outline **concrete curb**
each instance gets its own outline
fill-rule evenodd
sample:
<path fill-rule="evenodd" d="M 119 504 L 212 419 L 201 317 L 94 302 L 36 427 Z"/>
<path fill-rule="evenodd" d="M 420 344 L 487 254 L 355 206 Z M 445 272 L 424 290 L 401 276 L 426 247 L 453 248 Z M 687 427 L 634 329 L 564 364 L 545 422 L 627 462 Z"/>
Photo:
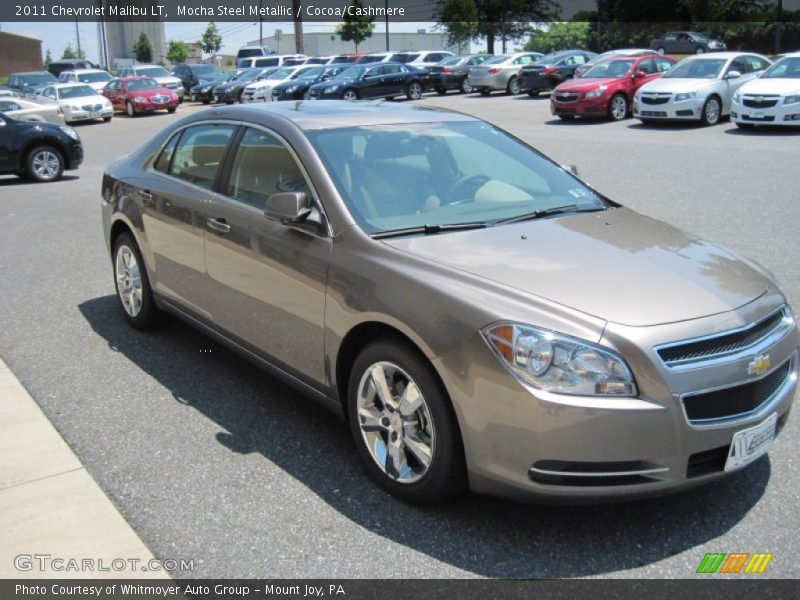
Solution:
<path fill-rule="evenodd" d="M 164 570 L 143 570 L 154 557 L 93 479 L 2 359 L 0 361 L 0 494 L 0 578 L 161 578 L 168 578 Z"/>

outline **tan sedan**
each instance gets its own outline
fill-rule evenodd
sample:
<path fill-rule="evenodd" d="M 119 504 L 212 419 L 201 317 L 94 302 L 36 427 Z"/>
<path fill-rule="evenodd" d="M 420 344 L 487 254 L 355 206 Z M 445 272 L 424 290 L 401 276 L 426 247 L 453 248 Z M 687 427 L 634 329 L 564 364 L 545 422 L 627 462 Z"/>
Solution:
<path fill-rule="evenodd" d="M 796 388 L 800 338 L 791 309 L 770 274 L 758 264 L 611 201 L 515 137 L 477 118 L 442 110 L 389 103 L 278 102 L 208 109 L 167 127 L 139 149 L 109 165 L 102 181 L 102 216 L 121 313 L 135 329 L 156 326 L 165 312 L 180 317 L 346 418 L 363 464 L 375 481 L 400 498 L 416 502 L 440 501 L 466 489 L 527 499 L 544 498 L 574 501 L 662 494 L 706 482 L 742 469 L 765 454 L 786 422 Z"/>

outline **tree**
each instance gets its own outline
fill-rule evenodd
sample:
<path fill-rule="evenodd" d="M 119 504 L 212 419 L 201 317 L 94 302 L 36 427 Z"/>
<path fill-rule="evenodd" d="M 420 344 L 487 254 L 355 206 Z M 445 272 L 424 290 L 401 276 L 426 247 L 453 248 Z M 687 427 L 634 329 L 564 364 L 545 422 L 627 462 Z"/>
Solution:
<path fill-rule="evenodd" d="M 444 29 L 449 39 L 455 39 L 460 43 L 485 38 L 487 45 L 487 53 L 494 54 L 495 38 L 500 37 L 504 40 L 519 38 L 528 33 L 530 23 L 556 20 L 557 10 L 554 0 L 444 0 L 438 17 L 440 26 Z M 474 5 L 474 11 L 470 8 L 469 4 Z M 477 11 L 477 20 L 473 17 Z"/>
<path fill-rule="evenodd" d="M 527 51 L 536 51 L 544 53 L 549 53 L 561 50 L 588 47 L 591 31 L 589 22 L 557 22 L 550 24 L 548 29 L 534 29 L 529 40 L 523 48 Z"/>
<path fill-rule="evenodd" d="M 169 40 L 168 49 L 166 59 L 172 63 L 184 63 L 187 59 L 189 55 L 189 47 L 186 42 L 178 40 Z"/>
<path fill-rule="evenodd" d="M 200 40 L 202 51 L 209 54 L 214 54 L 218 53 L 222 46 L 222 38 L 214 22 L 213 21 L 209 23 Z"/>
<path fill-rule="evenodd" d="M 133 46 L 132 51 L 136 60 L 141 63 L 149 63 L 153 61 L 153 46 L 145 32 L 142 31 Z"/>
<path fill-rule="evenodd" d="M 372 36 L 374 28 L 373 16 L 361 16 L 355 13 L 362 12 L 363 6 L 361 0 L 353 0 L 352 6 L 353 10 L 348 12 L 344 17 L 342 23 L 337 27 L 336 32 L 343 42 L 352 41 L 355 45 L 355 51 L 358 52 L 358 47 L 361 42 Z"/>
<path fill-rule="evenodd" d="M 44 60 L 44 69 L 47 70 L 50 65 L 53 61 L 51 51 L 52 50 L 48 49 L 47 48 Z"/>
<path fill-rule="evenodd" d="M 62 54 L 62 59 L 85 59 L 85 52 L 81 50 L 76 50 L 72 48 L 71 43 L 68 43 Z"/>

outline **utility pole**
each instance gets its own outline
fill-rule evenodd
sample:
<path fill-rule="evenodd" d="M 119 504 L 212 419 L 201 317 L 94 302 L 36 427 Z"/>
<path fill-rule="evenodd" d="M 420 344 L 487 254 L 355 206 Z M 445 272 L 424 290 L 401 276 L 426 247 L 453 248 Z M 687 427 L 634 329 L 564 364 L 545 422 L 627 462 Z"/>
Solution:
<path fill-rule="evenodd" d="M 386 51 L 388 52 L 390 49 L 389 26 L 389 21 L 388 0 L 385 0 L 385 7 L 386 11 L 385 16 L 385 37 Z"/>
<path fill-rule="evenodd" d="M 77 41 L 77 50 L 79 58 L 82 55 L 81 46 L 80 34 L 78 18 L 76 17 L 75 21 L 75 25 Z"/>
<path fill-rule="evenodd" d="M 775 54 L 779 54 L 781 51 L 781 39 L 783 23 L 782 24 L 783 15 L 782 8 L 783 0 L 778 0 L 777 5 L 776 16 L 775 39 Z"/>
<path fill-rule="evenodd" d="M 293 0 L 292 4 L 293 6 L 294 33 L 295 39 L 295 52 L 299 54 L 304 54 L 303 28 L 302 21 L 302 16 L 300 8 L 300 0 Z"/>
<path fill-rule="evenodd" d="M 259 0 L 259 45 L 263 47 L 263 16 L 261 12 L 262 10 L 262 4 L 263 0 Z"/>

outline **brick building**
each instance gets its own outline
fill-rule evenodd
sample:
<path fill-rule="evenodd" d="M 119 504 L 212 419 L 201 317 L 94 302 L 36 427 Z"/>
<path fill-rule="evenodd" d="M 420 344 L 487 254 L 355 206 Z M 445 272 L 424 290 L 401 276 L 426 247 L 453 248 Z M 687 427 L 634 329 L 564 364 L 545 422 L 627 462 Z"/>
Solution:
<path fill-rule="evenodd" d="M 42 41 L 37 39 L 10 33 L 0 30 L 0 77 L 6 78 L 11 72 L 38 71 L 43 69 Z"/>

